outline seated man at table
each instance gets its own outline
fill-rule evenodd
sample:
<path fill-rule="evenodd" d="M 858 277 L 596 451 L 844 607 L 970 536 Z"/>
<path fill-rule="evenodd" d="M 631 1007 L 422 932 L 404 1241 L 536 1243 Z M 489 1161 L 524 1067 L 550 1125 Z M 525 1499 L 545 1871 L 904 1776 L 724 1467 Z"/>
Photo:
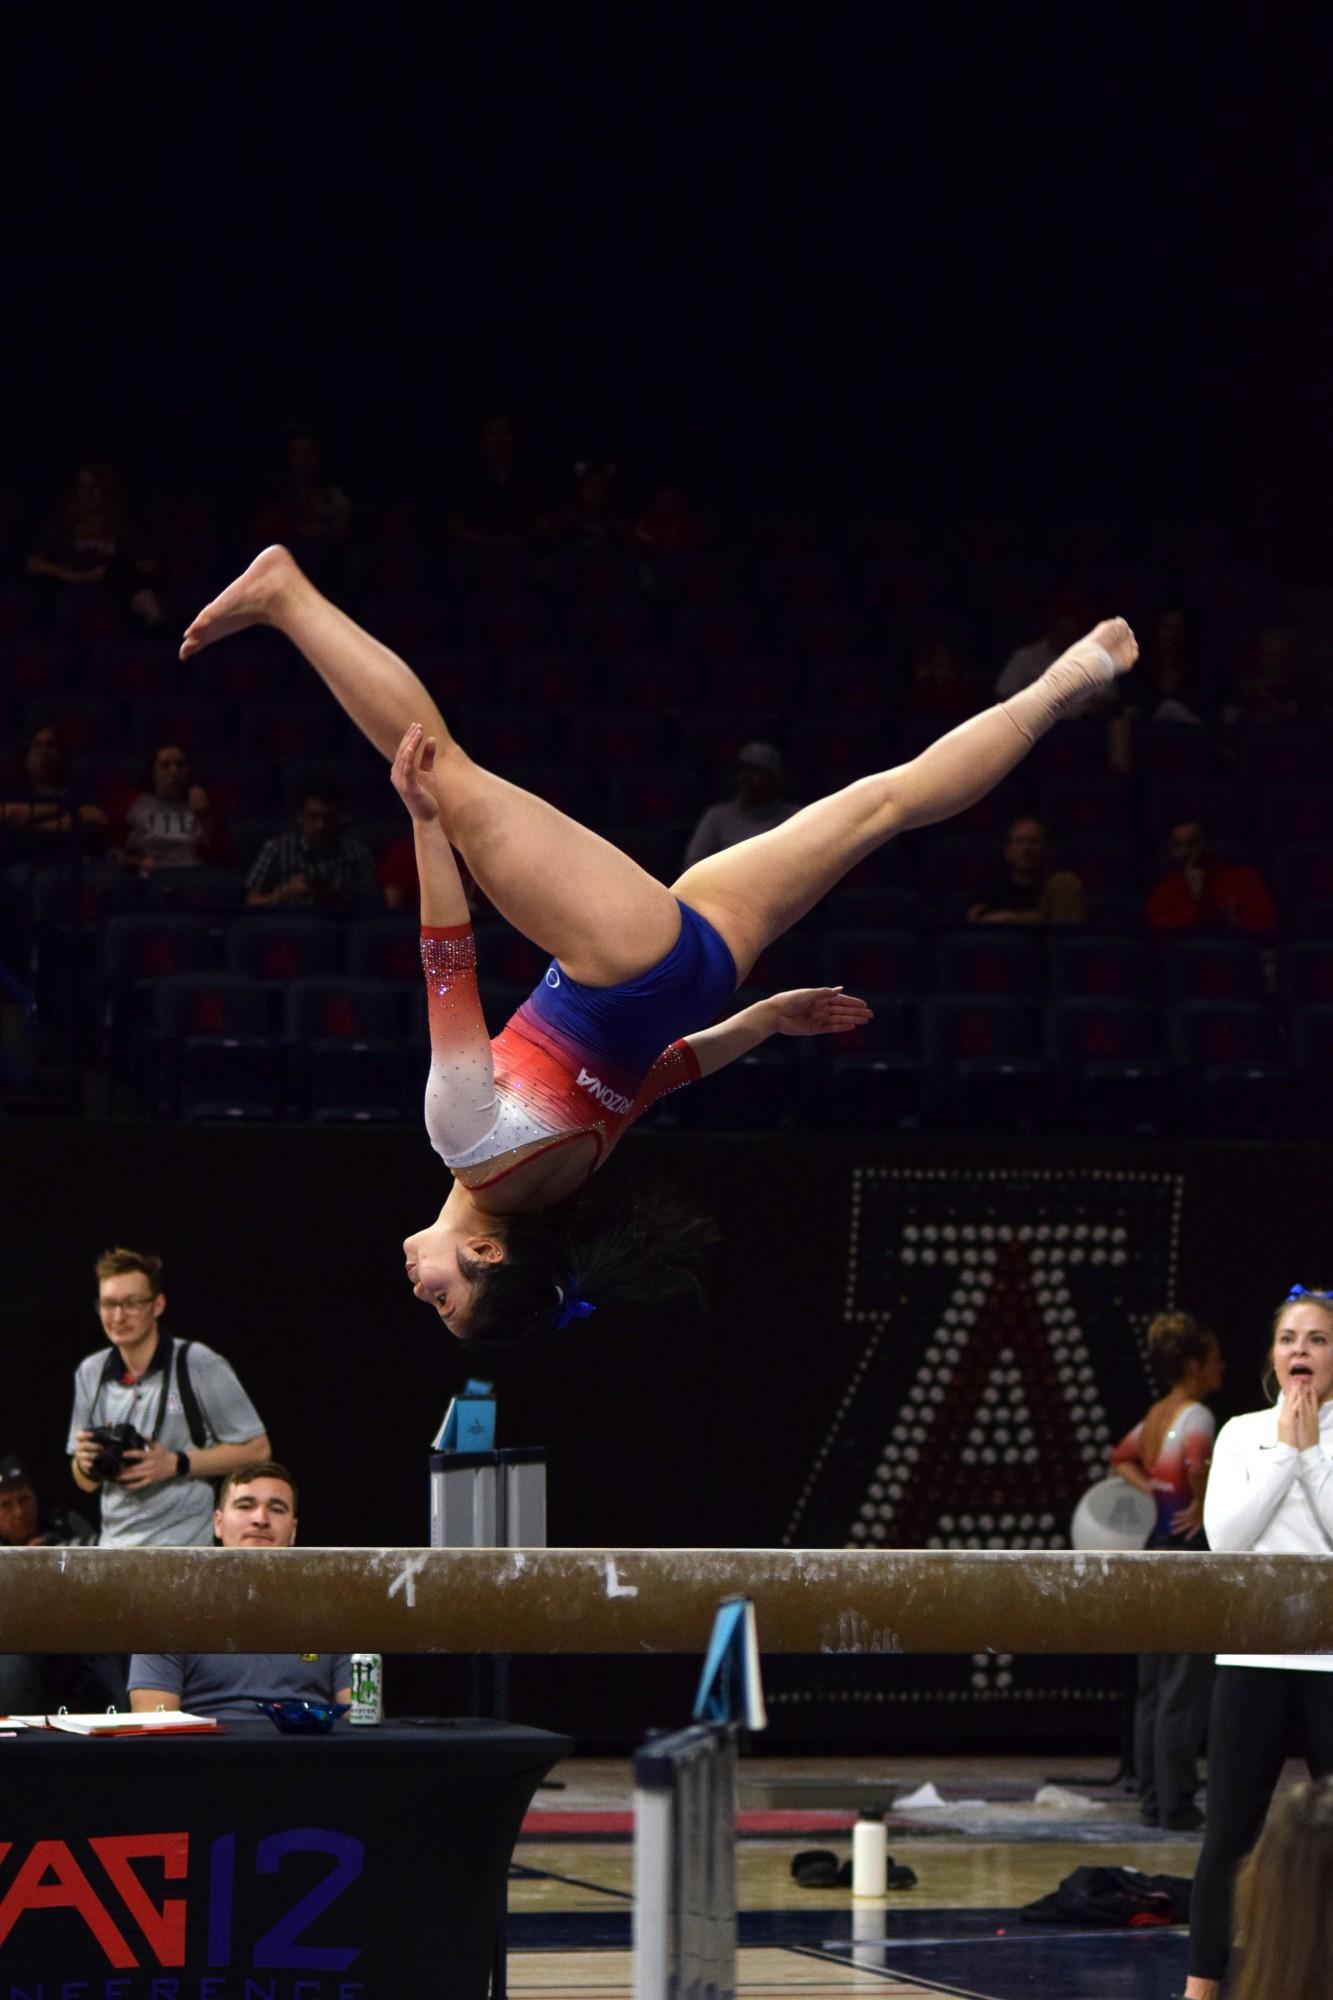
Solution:
<path fill-rule="evenodd" d="M 133 1655 L 128 1678 L 132 1711 L 178 1710 L 209 1717 L 255 1720 L 255 1699 L 297 1699 L 350 1702 L 350 1659 L 346 1654 L 223 1654 Z M 241 1465 L 224 1477 L 214 1518 L 215 1537 L 224 1549 L 282 1548 L 294 1545 L 297 1528 L 297 1489 L 291 1474 L 275 1461 L 263 1460 Z"/>

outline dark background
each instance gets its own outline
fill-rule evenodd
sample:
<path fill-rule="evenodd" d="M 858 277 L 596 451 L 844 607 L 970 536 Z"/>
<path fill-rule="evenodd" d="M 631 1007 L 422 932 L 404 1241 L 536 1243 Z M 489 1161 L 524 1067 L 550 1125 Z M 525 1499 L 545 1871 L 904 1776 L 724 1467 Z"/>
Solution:
<path fill-rule="evenodd" d="M 295 420 L 324 429 L 338 470 L 430 477 L 489 403 L 510 404 L 557 455 L 609 447 L 633 463 L 674 466 L 749 503 L 793 487 L 838 509 L 869 502 L 940 534 L 1038 538 L 1033 556 L 1179 544 L 1192 556 L 1308 559 L 1323 540 L 1312 510 L 1329 413 L 1323 318 L 1328 296 L 1327 23 L 1265 21 L 1192 5 L 1086 9 L 837 6 L 815 9 L 587 6 L 448 6 L 413 26 L 401 9 L 42 10 L 10 25 L 11 133 L 22 174 L 10 187 L 8 448 L 39 463 L 108 448 L 139 479 L 218 477 L 274 450 L 274 428 Z"/>
<path fill-rule="evenodd" d="M 670 469 L 750 517 L 793 498 L 834 518 L 891 516 L 925 549 L 1028 555 L 1047 572 L 1151 551 L 1193 572 L 1324 577 L 1329 197 L 1325 21 L 1270 22 L 1194 5 L 1089 9 L 835 6 L 733 6 L 446 7 L 416 26 L 397 8 L 46 10 L 9 17 L 7 328 L 0 362 L 9 486 L 38 506 L 79 455 L 110 452 L 140 488 L 238 490 L 273 459 L 285 424 L 314 424 L 353 493 L 450 485 L 482 411 L 509 405 L 551 461 L 606 449 L 647 477 Z M 1 1436 L 32 1439 L 43 1480 L 59 1494 L 70 1369 L 97 1342 L 90 1260 L 114 1239 L 164 1251 L 172 1326 L 233 1358 L 303 1482 L 307 1542 L 415 1542 L 426 1536 L 425 1446 L 464 1369 L 401 1284 L 398 1241 L 429 1217 L 440 1184 L 423 1139 L 404 1132 L 47 1124 L 0 1134 L 7 1295 Z M 548 1445 L 555 1542 L 756 1544 L 775 1539 L 856 1348 L 839 1315 L 848 1142 L 640 1135 L 627 1140 L 617 1171 L 652 1154 L 718 1213 L 726 1231 L 704 1318 L 626 1316 L 517 1357 L 501 1373 L 501 1441 Z M 1226 1397 L 1246 1406 L 1276 1282 L 1322 1280 L 1324 1150 L 1189 1149 L 1181 1301 L 1215 1320 L 1234 1361 Z M 516 1684 L 518 1714 L 595 1736 L 677 1716 L 688 1670 L 614 1669 L 550 1666 Z M 455 1686 L 404 1664 L 402 1685 L 447 1705 Z"/>

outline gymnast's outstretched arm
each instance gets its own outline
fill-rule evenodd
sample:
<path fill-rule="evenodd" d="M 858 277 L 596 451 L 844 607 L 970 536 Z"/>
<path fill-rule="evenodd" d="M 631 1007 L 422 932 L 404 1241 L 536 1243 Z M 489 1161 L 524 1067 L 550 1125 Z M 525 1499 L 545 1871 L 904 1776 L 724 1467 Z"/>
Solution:
<path fill-rule="evenodd" d="M 761 1000 L 719 1023 L 683 1038 L 698 1064 L 700 1077 L 710 1075 L 760 1046 L 774 1034 L 803 1035 L 843 1033 L 860 1026 L 873 1017 L 867 1003 L 836 988 L 795 989 Z"/>

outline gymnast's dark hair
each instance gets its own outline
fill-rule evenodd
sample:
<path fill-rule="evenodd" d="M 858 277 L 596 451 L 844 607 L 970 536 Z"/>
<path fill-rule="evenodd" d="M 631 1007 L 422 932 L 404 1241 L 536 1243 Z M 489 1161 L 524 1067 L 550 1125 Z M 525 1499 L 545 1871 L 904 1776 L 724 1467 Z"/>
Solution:
<path fill-rule="evenodd" d="M 504 1259 L 490 1264 L 459 1253 L 459 1268 L 474 1288 L 467 1318 L 466 1350 L 489 1352 L 552 1329 L 567 1317 L 565 1309 L 576 1300 L 598 1309 L 619 1303 L 658 1304 L 678 1296 L 701 1302 L 700 1266 L 706 1247 L 719 1239 L 715 1223 L 669 1186 L 651 1181 L 578 1193 L 540 1213 L 495 1218 L 494 1226 L 504 1243 Z"/>
<path fill-rule="evenodd" d="M 1190 1363 L 1207 1361 L 1215 1342 L 1213 1333 L 1192 1315 L 1182 1311 L 1164 1311 L 1154 1317 L 1148 1327 L 1149 1362 L 1158 1388 L 1165 1393 L 1181 1381 Z"/>

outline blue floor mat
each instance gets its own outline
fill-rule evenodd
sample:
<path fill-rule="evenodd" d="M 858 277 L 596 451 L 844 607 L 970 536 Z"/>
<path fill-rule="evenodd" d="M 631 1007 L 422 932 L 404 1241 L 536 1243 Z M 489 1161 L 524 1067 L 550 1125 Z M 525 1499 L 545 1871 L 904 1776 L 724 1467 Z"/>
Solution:
<path fill-rule="evenodd" d="M 853 1916 L 846 1907 L 740 1913 L 740 1946 L 789 1948 L 889 1977 L 901 1976 L 924 1982 L 925 1989 L 975 2000 L 1032 2000 L 1032 1996 L 1061 1996 L 1061 2000 L 1173 2000 L 1184 1985 L 1187 1940 L 1184 1931 L 1076 1931 L 1065 1927 L 1024 1924 L 1015 1911 L 999 1909 L 889 1911 L 887 1940 L 853 1940 Z M 522 1912 L 509 1915 L 509 1950 L 628 1949 L 632 1943 L 631 1912 L 623 1904 L 592 1912 Z"/>
<path fill-rule="evenodd" d="M 1035 1996 L 1077 1996 L 1077 2000 L 1172 2000 L 1183 1991 L 1188 1943 L 1183 1931 L 1042 1933 L 1021 1925 L 1017 1932 L 981 1939 L 942 1939 L 936 1943 L 893 1943 L 877 1947 L 863 1944 L 818 1952 L 820 1959 L 853 1964 L 867 1972 L 922 1981 L 928 1990 L 980 2000 L 1035 2000 Z"/>

